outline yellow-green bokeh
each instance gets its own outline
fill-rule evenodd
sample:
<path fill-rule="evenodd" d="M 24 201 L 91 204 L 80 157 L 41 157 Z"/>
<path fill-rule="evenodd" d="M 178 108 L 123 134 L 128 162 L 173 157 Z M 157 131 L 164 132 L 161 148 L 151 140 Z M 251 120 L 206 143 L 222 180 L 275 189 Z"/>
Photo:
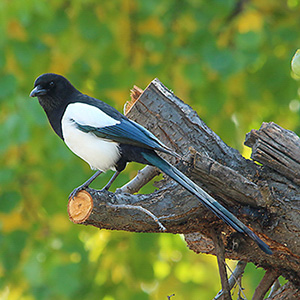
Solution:
<path fill-rule="evenodd" d="M 189 299 L 212 299 L 221 287 L 215 258 L 207 255 L 197 255 L 188 250 L 182 237 L 168 234 L 140 234 L 102 231 L 69 223 L 66 210 L 68 194 L 92 174 L 88 166 L 69 151 L 52 131 L 39 104 L 28 96 L 35 78 L 43 72 L 56 72 L 65 75 L 82 91 L 105 101 L 121 110 L 133 85 L 145 88 L 152 79 L 157 77 L 178 96 L 191 105 L 205 122 L 227 143 L 249 157 L 250 153 L 243 145 L 245 134 L 252 129 L 258 129 L 262 122 L 274 121 L 281 126 L 299 133 L 299 79 L 292 74 L 290 68 L 291 58 L 300 44 L 299 0 L 277 1 L 246 1 L 241 10 L 236 7 L 238 1 L 230 0 L 218 1 L 191 0 L 181 1 L 135 0 L 101 1 L 89 0 L 59 1 L 22 0 L 14 1 L 2 0 L 0 4 L 0 244 L 0 298 L 12 300 L 54 299 L 161 300 L 175 293 L 174 300 Z M 244 292 L 249 299 L 264 271 L 248 266 L 243 282 Z M 131 165 L 113 187 L 126 183 L 135 174 L 137 165 Z M 111 173 L 94 182 L 93 187 L 103 187 Z M 234 269 L 234 262 L 229 262 L 230 267 Z M 152 191 L 150 186 L 143 191 Z"/>

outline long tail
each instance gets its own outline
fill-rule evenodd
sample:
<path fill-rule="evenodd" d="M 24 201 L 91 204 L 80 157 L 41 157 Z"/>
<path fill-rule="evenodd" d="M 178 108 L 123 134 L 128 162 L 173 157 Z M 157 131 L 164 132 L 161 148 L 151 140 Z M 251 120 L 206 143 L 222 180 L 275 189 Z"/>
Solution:
<path fill-rule="evenodd" d="M 191 180 L 176 168 L 160 157 L 154 152 L 153 153 L 147 152 L 143 152 L 142 155 L 150 164 L 155 166 L 165 173 L 182 186 L 197 197 L 200 201 L 203 204 L 213 212 L 220 218 L 229 225 L 237 231 L 246 234 L 255 241 L 258 245 L 264 252 L 268 254 L 272 254 L 272 252 L 268 245 L 264 243 L 261 239 L 246 226 L 224 207 L 208 194 L 198 186 Z"/>

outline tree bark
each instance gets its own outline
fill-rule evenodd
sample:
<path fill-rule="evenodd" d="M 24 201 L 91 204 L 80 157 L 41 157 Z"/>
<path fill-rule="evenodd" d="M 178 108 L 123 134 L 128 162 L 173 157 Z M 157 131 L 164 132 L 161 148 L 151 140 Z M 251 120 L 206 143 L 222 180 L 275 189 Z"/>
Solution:
<path fill-rule="evenodd" d="M 77 197 L 69 202 L 69 214 L 72 221 L 77 214 L 81 213 L 80 220 L 74 222 L 100 228 L 138 232 L 161 232 L 163 228 L 159 225 L 160 221 L 169 233 L 184 233 L 189 248 L 194 251 L 215 254 L 211 233 L 213 228 L 222 233 L 221 238 L 224 244 L 226 258 L 236 259 L 254 263 L 267 270 L 275 269 L 290 281 L 294 288 L 300 283 L 300 240 L 299 236 L 300 228 L 300 188 L 299 184 L 300 140 L 295 134 L 280 127 L 273 123 L 263 124 L 260 130 L 251 132 L 247 137 L 245 144 L 253 148 L 253 159 L 261 163 L 261 165 L 242 157 L 238 151 L 225 144 L 199 117 L 191 108 L 155 79 L 149 85 L 141 95 L 139 91 L 135 90 L 138 100 L 128 105 L 126 110 L 127 116 L 141 124 L 152 132 L 163 142 L 183 157 L 180 161 L 166 155 L 162 155 L 234 214 L 271 247 L 274 255 L 267 255 L 259 249 L 251 239 L 234 231 L 199 203 L 197 199 L 169 178 L 165 178 L 157 184 L 159 189 L 153 193 L 145 195 L 137 194 L 103 192 L 90 189 L 85 190 L 90 196 L 90 207 L 76 204 Z M 157 219 L 141 210 L 128 208 L 128 205 L 142 207 L 152 213 Z M 74 211 L 70 213 L 72 204 Z"/>

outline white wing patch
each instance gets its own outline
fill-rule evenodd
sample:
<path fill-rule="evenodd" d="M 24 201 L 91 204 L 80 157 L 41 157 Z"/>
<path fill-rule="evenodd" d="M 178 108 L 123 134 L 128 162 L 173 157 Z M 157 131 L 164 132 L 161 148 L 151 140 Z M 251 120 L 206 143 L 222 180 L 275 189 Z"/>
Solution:
<path fill-rule="evenodd" d="M 82 103 L 73 103 L 68 105 L 66 110 L 64 114 L 64 118 L 67 118 L 72 119 L 76 122 L 82 125 L 88 125 L 94 127 L 100 127 L 112 126 L 120 123 L 120 121 L 116 120 L 105 113 L 96 107 L 88 104 Z"/>
<path fill-rule="evenodd" d="M 92 126 L 97 128 L 101 127 L 112 126 L 120 123 L 120 122 L 107 115 L 99 109 L 90 105 L 82 103 L 73 103 L 68 106 L 62 119 L 62 131 L 64 140 L 66 144 L 70 149 L 73 152 L 88 163 L 92 169 L 98 169 L 104 171 L 110 169 L 114 170 L 116 162 L 119 160 L 120 156 L 119 148 L 117 143 L 104 140 L 96 136 L 92 133 L 86 133 L 78 129 L 75 123 Z"/>

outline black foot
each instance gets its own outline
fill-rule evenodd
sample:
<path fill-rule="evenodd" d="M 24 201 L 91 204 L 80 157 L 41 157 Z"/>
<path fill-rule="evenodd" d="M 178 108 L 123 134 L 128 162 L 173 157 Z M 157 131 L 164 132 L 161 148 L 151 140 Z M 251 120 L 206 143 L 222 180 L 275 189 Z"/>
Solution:
<path fill-rule="evenodd" d="M 70 193 L 69 198 L 70 199 L 75 197 L 81 190 L 86 190 L 84 189 L 88 188 L 88 186 L 84 184 L 76 188 Z"/>
<path fill-rule="evenodd" d="M 97 191 L 99 192 L 103 192 L 101 193 L 105 192 L 103 193 L 108 192 L 108 189 L 104 188 L 103 188 L 99 190 Z"/>
<path fill-rule="evenodd" d="M 109 181 L 101 190 L 102 192 L 107 191 L 108 191 L 112 184 L 118 176 L 120 173 L 119 171 L 116 171 Z"/>
<path fill-rule="evenodd" d="M 110 185 L 107 185 L 105 186 L 99 191 L 103 192 L 108 191 L 110 187 Z"/>
<path fill-rule="evenodd" d="M 69 200 L 71 198 L 74 198 L 80 191 L 85 189 L 89 187 L 89 185 L 103 172 L 99 170 L 96 173 L 84 183 L 80 186 L 74 189 L 69 196 Z"/>

